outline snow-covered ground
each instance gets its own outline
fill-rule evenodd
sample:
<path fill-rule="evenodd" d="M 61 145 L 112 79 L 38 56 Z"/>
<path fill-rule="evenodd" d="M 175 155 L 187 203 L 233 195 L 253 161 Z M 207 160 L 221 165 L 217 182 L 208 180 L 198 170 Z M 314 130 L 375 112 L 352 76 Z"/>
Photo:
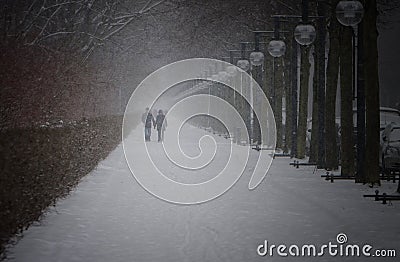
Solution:
<path fill-rule="evenodd" d="M 317 258 L 262 257 L 257 254 L 257 247 L 266 240 L 272 244 L 300 245 L 309 244 L 320 246 L 330 241 L 335 242 L 338 233 L 345 233 L 350 244 L 370 244 L 375 248 L 396 249 L 398 258 L 374 259 L 370 261 L 398 261 L 400 254 L 400 201 L 387 206 L 361 196 L 366 193 L 373 193 L 374 189 L 348 181 L 336 181 L 332 184 L 320 177 L 322 171 L 313 172 L 313 167 L 292 168 L 289 164 L 290 160 L 286 158 L 276 158 L 267 176 L 259 187 L 252 191 L 248 191 L 248 184 L 258 152 L 252 150 L 249 163 L 244 174 L 235 186 L 218 198 L 206 203 L 192 206 L 176 205 L 160 200 L 147 192 L 135 181 L 125 161 L 122 145 L 119 146 L 91 172 L 67 198 L 60 200 L 54 208 L 50 208 L 42 220 L 29 228 L 18 243 L 8 249 L 8 261 L 147 261 L 151 262 L 220 261 L 365 261 L 365 258 L 324 256 Z M 196 154 L 198 138 L 206 132 L 187 125 L 189 132 L 182 136 L 182 143 L 189 153 Z M 183 175 L 165 162 L 165 168 L 174 180 L 200 182 L 210 178 L 207 172 Z M 160 143 L 150 142 L 149 149 L 153 154 L 164 154 Z M 393 193 L 397 185 L 384 181 L 382 192 Z M 215 136 L 216 141 L 223 149 L 227 142 L 224 138 Z M 212 168 L 218 169 L 218 163 L 225 161 L 222 153 Z"/>

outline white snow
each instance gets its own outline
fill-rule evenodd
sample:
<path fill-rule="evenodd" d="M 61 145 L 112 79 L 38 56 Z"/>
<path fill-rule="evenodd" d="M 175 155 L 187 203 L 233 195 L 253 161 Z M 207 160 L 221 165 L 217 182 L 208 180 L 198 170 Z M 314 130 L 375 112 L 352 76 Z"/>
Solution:
<path fill-rule="evenodd" d="M 377 248 L 396 249 L 400 257 L 400 201 L 387 206 L 361 196 L 366 193 L 373 194 L 374 189 L 348 181 L 328 182 L 321 178 L 322 170 L 313 175 L 313 167 L 301 167 L 297 170 L 289 165 L 289 158 L 275 158 L 269 173 L 259 187 L 252 191 L 247 190 L 251 172 L 259 153 L 253 150 L 244 174 L 236 185 L 219 198 L 203 204 L 190 206 L 176 205 L 157 199 L 139 186 L 128 169 L 121 144 L 84 179 L 70 196 L 59 201 L 55 208 L 50 208 L 42 220 L 24 232 L 20 242 L 8 249 L 8 261 L 146 261 L 153 262 L 220 261 L 365 261 L 365 258 L 344 257 L 297 258 L 259 257 L 255 249 L 266 240 L 278 244 L 309 244 L 321 245 L 335 240 L 338 233 L 346 233 L 350 243 L 368 243 Z M 196 154 L 198 147 L 198 136 L 211 133 L 189 127 L 191 135 L 182 135 L 182 145 L 186 147 L 188 154 Z M 165 169 L 170 172 L 171 178 L 184 181 L 198 182 L 209 179 L 210 173 L 200 172 L 196 175 L 180 173 L 166 163 Z M 398 185 L 383 181 L 383 192 L 392 193 Z M 150 150 L 155 154 L 163 154 L 161 144 L 150 142 Z M 217 145 L 225 146 L 228 140 L 214 135 Z M 225 159 L 222 155 L 211 167 L 218 169 Z M 398 261 L 393 257 L 382 261 Z"/>

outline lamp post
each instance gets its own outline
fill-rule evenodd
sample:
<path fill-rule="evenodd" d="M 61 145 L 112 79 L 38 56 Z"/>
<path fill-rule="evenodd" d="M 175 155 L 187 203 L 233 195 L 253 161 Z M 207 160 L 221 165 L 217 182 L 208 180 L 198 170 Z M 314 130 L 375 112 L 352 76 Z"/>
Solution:
<path fill-rule="evenodd" d="M 308 0 L 302 0 L 302 14 L 301 21 L 296 27 L 294 31 L 295 40 L 301 45 L 306 46 L 307 46 L 313 43 L 316 37 L 316 31 L 314 26 L 309 23 L 308 18 L 309 20 L 308 11 Z"/>
<path fill-rule="evenodd" d="M 279 39 L 279 18 L 276 18 L 275 31 L 254 31 L 254 35 L 255 39 L 254 43 L 248 42 L 241 42 L 241 59 L 237 62 L 237 66 L 244 71 L 250 71 L 250 75 L 255 78 L 256 82 L 262 87 L 262 77 L 260 73 L 260 68 L 264 63 L 265 58 L 264 54 L 260 49 L 260 44 L 265 44 L 265 42 L 261 42 L 260 38 L 262 34 L 274 33 L 274 39 L 268 43 L 268 51 L 273 58 L 274 59 L 281 56 L 285 53 L 286 49 L 286 45 L 283 41 Z M 253 87 L 251 82 L 250 85 L 250 128 L 251 136 L 252 143 L 255 137 L 254 126 L 254 114 L 252 108 L 256 103 L 254 103 L 254 99 L 256 100 L 258 99 L 253 97 Z M 245 52 L 247 44 L 254 44 L 254 50 L 250 53 L 248 61 L 246 58 Z M 257 137 L 256 140 L 261 144 L 261 137 Z M 274 97 L 270 97 L 272 98 L 273 108 L 274 106 Z M 256 70 L 255 75 L 251 70 Z M 273 66 L 273 72 L 274 70 L 274 64 Z M 257 131 L 257 136 L 259 133 Z M 273 85 L 274 87 L 274 80 Z"/>
<path fill-rule="evenodd" d="M 226 70 L 226 71 L 230 77 L 235 78 L 238 72 L 237 68 L 234 65 L 233 67 L 234 61 L 234 51 L 230 50 L 229 53 L 229 61 L 232 65 L 227 67 Z M 236 109 L 236 94 L 235 90 L 232 90 L 233 93 L 232 98 L 233 101 L 232 102 L 233 105 Z M 234 80 L 233 83 L 234 84 L 236 84 Z"/>
<path fill-rule="evenodd" d="M 357 139 L 356 172 L 356 182 L 364 182 L 365 178 L 365 170 L 364 165 L 366 157 L 365 155 L 366 143 L 365 108 L 365 92 L 363 74 L 363 46 L 362 41 L 357 41 L 361 37 L 362 39 L 362 26 L 358 28 L 358 25 L 362 20 L 364 12 L 363 5 L 358 1 L 340 1 L 336 7 L 336 15 L 338 22 L 345 26 L 352 26 L 354 34 L 353 41 L 354 60 L 353 71 L 353 85 L 356 90 L 357 106 Z"/>
<path fill-rule="evenodd" d="M 307 46 L 312 44 L 316 40 L 318 40 L 318 45 L 316 45 L 317 53 L 317 68 L 319 68 L 318 75 L 318 87 L 317 91 L 318 105 L 318 133 L 318 155 L 317 164 L 318 168 L 323 168 L 325 165 L 325 72 L 325 45 L 326 41 L 325 16 L 325 2 L 317 0 L 318 8 L 318 16 L 310 16 L 308 13 L 308 0 L 302 0 L 302 16 L 290 15 L 276 15 L 272 17 L 294 18 L 301 19 L 301 22 L 295 27 L 294 34 L 292 63 L 297 66 L 292 66 L 292 109 L 293 111 L 292 116 L 293 124 L 291 156 L 294 157 L 293 153 L 297 151 L 297 144 L 293 141 L 296 141 L 297 135 L 297 75 L 298 69 L 297 60 L 297 47 L 296 43 L 302 46 Z M 310 18 L 317 20 L 318 31 L 317 33 L 315 28 L 309 21 Z"/>
<path fill-rule="evenodd" d="M 353 27 L 358 25 L 361 21 L 363 17 L 364 12 L 363 5 L 358 1 L 352 1 L 344 0 L 346 1 L 341 1 L 337 4 L 336 9 L 336 16 L 338 20 L 342 25 L 347 26 L 351 26 Z"/>
<path fill-rule="evenodd" d="M 246 72 L 250 69 L 250 64 L 249 60 L 246 59 L 246 54 L 245 56 L 246 50 L 246 43 L 241 43 L 241 58 L 242 59 L 238 60 L 237 65 L 239 68 Z"/>
<path fill-rule="evenodd" d="M 278 74 L 279 79 L 281 80 L 277 86 L 277 77 L 276 71 L 278 65 L 283 70 L 282 65 L 278 63 L 276 66 L 276 58 L 282 57 L 286 50 L 286 44 L 280 38 L 280 17 L 274 17 L 274 35 L 268 46 L 268 51 L 272 57 L 272 83 L 273 109 L 275 117 L 276 123 L 276 127 L 277 137 L 276 144 L 277 148 L 283 149 L 283 125 L 282 121 L 283 117 L 283 106 L 282 102 L 283 94 L 283 72 L 284 71 L 277 70 L 282 74 Z"/>
<path fill-rule="evenodd" d="M 286 48 L 284 42 L 279 40 L 279 32 L 277 32 L 280 28 L 276 26 L 275 31 L 254 31 L 254 51 L 251 53 L 249 58 L 250 62 L 251 75 L 262 88 L 263 84 L 263 78 L 261 74 L 262 70 L 260 67 L 264 64 L 265 57 L 263 52 L 261 52 L 260 47 L 260 38 L 262 34 L 271 33 L 275 33 L 278 37 L 275 37 L 276 41 L 272 43 L 268 43 L 268 47 L 269 53 L 272 53 L 274 58 L 283 55 Z M 254 125 L 254 117 L 253 110 L 251 110 L 251 129 L 253 133 L 252 137 L 261 144 L 262 139 L 260 135 L 261 135 L 258 129 L 258 125 Z M 250 89 L 250 94 L 252 106 L 258 105 L 257 101 L 257 97 L 253 98 L 253 87 L 251 84 Z M 272 99 L 273 104 L 275 99 Z M 256 130 L 253 129 L 256 128 Z"/>
<path fill-rule="evenodd" d="M 264 63 L 264 53 L 260 51 L 260 32 L 255 32 L 254 35 L 255 39 L 254 46 L 254 51 L 250 53 L 251 72 L 250 70 L 251 75 L 260 86 L 262 86 L 262 77 L 261 73 L 262 71 L 261 67 Z M 258 123 L 259 123 L 258 119 L 255 119 L 254 120 L 254 113 L 252 108 L 251 111 L 251 128 L 253 141 L 251 142 L 257 141 L 259 145 L 262 141 Z M 250 95 L 252 107 L 258 106 L 257 97 L 254 98 L 253 93 L 253 85 L 251 81 L 250 86 Z M 257 121 L 255 126 L 255 120 Z"/>
<path fill-rule="evenodd" d="M 271 56 L 275 58 L 280 57 L 285 53 L 286 49 L 286 47 L 285 42 L 284 42 L 281 40 L 273 40 L 269 42 L 268 51 Z"/>
<path fill-rule="evenodd" d="M 280 57 L 285 54 L 286 49 L 286 45 L 284 41 L 280 40 L 280 36 L 279 38 L 281 32 L 288 32 L 286 31 L 280 31 L 279 26 L 279 18 L 275 19 L 275 26 L 274 30 L 270 31 L 254 31 L 255 37 L 255 48 L 254 52 L 253 52 L 249 55 L 259 59 L 260 60 L 252 62 L 251 64 L 255 66 L 259 66 L 263 64 L 265 58 L 262 52 L 259 51 L 259 46 L 262 42 L 259 41 L 260 36 L 263 34 L 274 34 L 273 40 L 271 40 L 268 44 L 267 48 L 268 52 L 273 58 L 273 63 L 275 58 Z M 270 98 L 273 104 L 275 98 L 273 94 L 272 94 Z M 273 72 L 274 70 L 274 62 L 273 64 Z M 272 87 L 273 89 L 272 91 L 274 92 L 274 87 Z M 261 83 L 259 82 L 259 83 L 261 87 Z M 274 84 L 271 85 L 274 86 Z"/>
<path fill-rule="evenodd" d="M 275 58 L 280 57 L 284 54 L 286 50 L 286 46 L 284 42 L 280 39 L 279 34 L 281 32 L 287 32 L 285 31 L 280 31 L 279 24 L 279 18 L 275 18 L 275 27 L 273 31 L 254 31 L 255 40 L 254 43 L 254 51 L 250 54 L 251 68 L 255 69 L 254 76 L 255 79 L 260 86 L 263 87 L 263 78 L 259 66 L 263 65 L 265 58 L 263 52 L 260 51 L 260 44 L 266 42 L 260 42 L 260 38 L 262 34 L 274 34 L 273 40 L 267 43 L 267 47 L 266 48 L 269 54 L 273 57 L 272 71 L 272 78 L 271 91 L 268 95 L 271 101 L 271 105 L 274 110 L 272 111 L 276 112 L 275 107 L 275 66 L 274 62 Z M 257 141 L 261 141 L 261 138 L 257 140 Z M 257 136 L 259 133 L 257 131 Z"/>
<path fill-rule="evenodd" d="M 318 155 L 316 160 L 318 168 L 325 168 L 326 166 L 325 133 L 325 113 L 326 96 L 325 83 L 326 78 L 325 65 L 326 61 L 325 56 L 326 36 L 327 32 L 326 27 L 326 3 L 322 2 L 317 2 L 317 11 L 320 16 L 317 21 L 317 40 L 316 51 L 317 66 L 314 68 L 317 68 L 318 88 L 317 87 L 318 107 Z"/>
<path fill-rule="evenodd" d="M 298 109 L 298 43 L 293 38 L 292 40 L 292 46 L 291 61 L 292 65 L 291 70 L 291 80 L 292 80 L 291 84 L 292 118 L 291 142 L 291 152 L 290 154 L 292 158 L 295 157 L 295 153 L 297 152 L 297 131 Z"/>
<path fill-rule="evenodd" d="M 314 41 L 316 36 L 315 27 L 308 22 L 308 0 L 302 0 L 302 18 L 300 22 L 296 27 L 294 33 L 295 40 L 301 45 L 301 60 L 300 83 L 299 108 L 297 136 L 297 148 L 296 157 L 301 158 L 305 158 L 307 123 L 308 108 L 308 104 L 309 74 L 309 64 L 308 59 L 309 51 L 309 47 Z M 317 119 L 312 119 L 315 121 Z"/>
<path fill-rule="evenodd" d="M 250 57 L 250 61 L 252 66 L 260 66 L 263 64 L 264 60 L 264 56 L 263 52 L 260 51 L 260 32 L 254 32 L 255 38 L 254 47 L 255 47 L 253 52 L 251 52 Z"/>
<path fill-rule="evenodd" d="M 270 42 L 268 46 L 268 51 L 271 56 L 275 58 L 278 57 L 280 57 L 285 54 L 286 50 L 286 46 L 285 42 L 280 39 L 280 17 L 274 17 L 274 39 L 271 41 Z"/>
<path fill-rule="evenodd" d="M 298 56 L 298 44 L 302 46 L 307 46 L 311 44 L 315 41 L 316 35 L 316 31 L 314 26 L 309 23 L 309 18 L 320 18 L 320 16 L 308 16 L 308 0 L 302 0 L 302 15 L 275 15 L 271 16 L 274 18 L 297 19 L 301 19 L 301 22 L 295 27 L 294 32 L 294 41 L 292 41 L 292 69 L 291 73 L 292 77 L 291 89 L 292 103 L 292 136 L 291 157 L 294 157 L 297 150 L 297 142 L 296 144 L 298 133 L 298 84 L 298 78 L 297 80 L 298 68 L 297 58 Z"/>
<path fill-rule="evenodd" d="M 263 65 L 264 61 L 264 54 L 260 50 L 260 36 L 261 32 L 256 31 L 255 34 L 254 51 L 249 55 L 249 59 L 246 59 L 246 45 L 254 43 L 248 42 L 241 42 L 241 59 L 237 62 L 237 66 L 246 72 L 249 71 L 250 76 L 253 78 L 252 69 L 257 68 L 262 65 Z M 254 106 L 253 87 L 252 81 L 250 81 L 249 94 L 250 99 L 249 104 L 250 102 L 249 114 L 250 144 L 252 144 L 255 138 L 254 133 L 255 135 L 254 128 L 254 115 L 253 108 Z M 256 74 L 256 81 L 262 86 L 261 82 L 259 78 L 259 74 Z M 257 142 L 261 142 L 261 138 L 257 138 Z M 243 91 L 242 88 L 241 86 L 241 91 Z M 244 72 L 240 72 L 241 74 Z"/>
<path fill-rule="evenodd" d="M 253 103 L 253 90 L 252 81 L 250 81 L 250 95 L 249 93 L 250 99 L 249 116 L 250 120 L 249 124 L 250 132 L 250 137 L 249 135 L 250 140 L 249 143 L 253 145 L 254 135 L 254 124 Z M 250 76 L 252 77 L 251 68 L 251 63 L 245 57 L 245 53 L 247 42 L 242 42 L 241 45 L 241 60 L 239 60 L 237 66 L 243 70 L 244 71 L 248 71 L 250 72 Z M 263 55 L 262 54 L 262 58 L 255 55 L 251 56 L 250 54 L 250 58 L 257 63 L 259 59 L 263 59 Z"/>
<path fill-rule="evenodd" d="M 243 79 L 242 74 L 250 70 L 251 68 L 251 63 L 247 58 L 246 53 L 251 50 L 246 49 L 247 45 L 251 43 L 247 42 L 243 42 L 239 44 L 242 47 L 238 50 L 229 50 L 229 57 L 223 57 L 223 59 L 229 59 L 230 64 L 235 64 L 235 59 L 237 59 L 236 67 L 234 66 L 228 66 L 226 69 L 227 76 L 232 78 L 238 76 L 238 73 L 240 73 L 240 93 L 243 94 Z M 235 91 L 233 94 L 233 104 L 236 109 L 237 107 L 239 111 L 244 113 L 245 109 L 244 111 L 243 99 L 237 99 Z M 236 130 L 235 141 L 239 144 L 241 144 L 241 131 L 239 128 Z M 251 107 L 249 113 L 249 118 L 247 124 L 251 134 L 249 134 L 250 139 L 253 138 L 251 129 Z M 234 57 L 234 52 L 240 52 L 240 57 Z M 241 70 L 237 70 L 238 66 Z"/>
<path fill-rule="evenodd" d="M 241 59 L 241 57 L 236 57 L 234 56 L 234 52 L 239 52 L 242 50 L 228 50 L 229 52 L 229 56 L 227 57 L 222 57 L 223 60 L 229 60 L 229 63 L 233 65 L 227 67 L 226 69 L 227 75 L 228 73 L 229 78 L 234 78 L 238 75 L 238 71 L 236 66 L 234 66 L 235 62 L 235 59 Z M 233 94 L 232 103 L 235 108 L 236 108 L 237 103 L 236 102 L 236 93 L 233 89 Z M 235 82 L 234 80 L 232 84 L 235 84 L 236 80 Z"/>
<path fill-rule="evenodd" d="M 307 46 L 313 43 L 316 37 L 316 32 L 314 26 L 310 24 L 304 24 L 300 23 L 302 24 L 297 25 L 295 29 L 294 35 L 295 39 L 300 45 Z"/>

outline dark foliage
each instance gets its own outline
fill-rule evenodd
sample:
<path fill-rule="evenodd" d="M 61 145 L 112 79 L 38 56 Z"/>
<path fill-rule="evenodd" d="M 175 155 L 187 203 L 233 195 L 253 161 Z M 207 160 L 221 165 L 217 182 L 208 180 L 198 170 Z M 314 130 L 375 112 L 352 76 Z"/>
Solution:
<path fill-rule="evenodd" d="M 122 118 L 109 116 L 87 120 L 62 126 L 56 125 L 39 128 L 13 128 L 0 132 L 0 235 L 1 252 L 10 236 L 27 228 L 34 221 L 39 219 L 44 209 L 55 203 L 56 199 L 67 195 L 70 190 L 78 183 L 80 179 L 91 171 L 99 161 L 106 157 L 110 151 L 114 149 L 121 139 Z"/>

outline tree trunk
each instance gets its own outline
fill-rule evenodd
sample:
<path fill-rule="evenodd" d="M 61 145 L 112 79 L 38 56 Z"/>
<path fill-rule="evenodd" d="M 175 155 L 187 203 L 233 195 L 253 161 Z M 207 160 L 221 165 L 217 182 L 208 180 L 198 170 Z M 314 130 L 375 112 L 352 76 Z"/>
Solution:
<path fill-rule="evenodd" d="M 325 149 L 325 103 L 326 81 L 326 61 L 325 57 L 327 29 L 327 25 L 326 12 L 327 2 L 317 1 L 317 14 L 322 17 L 318 18 L 317 27 L 317 42 L 316 53 L 317 61 L 314 63 L 317 69 L 316 71 L 318 74 L 318 122 L 318 151 L 317 168 L 326 168 Z"/>
<path fill-rule="evenodd" d="M 357 147 L 356 176 L 355 183 L 366 183 L 365 166 L 365 94 L 364 63 L 363 58 L 364 54 L 363 41 L 363 26 L 361 21 L 357 28 Z"/>
<path fill-rule="evenodd" d="M 283 82 L 282 84 L 283 77 L 282 73 L 283 73 L 282 65 L 281 60 L 282 62 L 282 58 L 275 58 L 275 75 L 274 79 L 275 97 L 275 104 L 274 113 L 276 125 L 277 140 L 276 141 L 276 148 L 282 149 L 282 144 L 283 146 L 282 139 L 282 106 L 283 86 Z"/>
<path fill-rule="evenodd" d="M 363 41 L 365 54 L 369 56 L 364 61 L 365 86 L 366 104 L 366 182 L 372 184 L 380 184 L 379 173 L 379 132 L 380 128 L 379 117 L 379 88 L 378 65 L 378 58 L 377 41 L 378 33 L 376 25 L 377 17 L 377 11 L 376 0 L 365 0 L 365 15 L 363 19 L 364 23 L 363 24 L 364 28 Z"/>
<path fill-rule="evenodd" d="M 336 106 L 336 98 L 339 67 L 339 25 L 335 15 L 335 9 L 336 5 L 332 5 L 331 11 L 330 24 L 329 37 L 330 41 L 328 58 L 327 73 L 326 93 L 325 116 L 325 142 L 326 164 L 326 170 L 338 170 L 338 158 L 337 139 L 336 141 L 337 134 L 335 110 Z M 333 4 L 338 2 L 335 0 Z"/>
<path fill-rule="evenodd" d="M 291 157 L 295 157 L 297 154 L 297 133 L 298 113 L 298 84 L 297 86 L 298 78 L 297 74 L 298 68 L 298 64 L 297 60 L 298 56 L 298 44 L 292 37 L 291 59 L 291 84 L 292 114 L 292 122 L 291 139 L 292 143 L 291 152 Z"/>
<path fill-rule="evenodd" d="M 274 110 L 273 104 L 272 89 L 272 57 L 268 55 L 266 55 L 264 61 L 264 69 L 263 86 L 263 90 L 269 102 L 273 112 Z M 266 144 L 271 145 L 272 141 L 268 141 L 270 140 L 266 141 Z M 267 41 L 268 39 L 269 38 L 265 38 L 264 41 Z M 270 136 L 267 136 L 267 140 L 269 137 Z"/>
<path fill-rule="evenodd" d="M 300 83 L 299 114 L 297 136 L 297 153 L 296 157 L 301 159 L 305 157 L 306 134 L 307 124 L 307 118 L 308 96 L 309 74 L 310 69 L 309 54 L 310 46 L 301 46 L 301 66 Z"/>
<path fill-rule="evenodd" d="M 283 66 L 284 70 L 284 76 L 285 98 L 285 111 L 286 115 L 285 120 L 285 134 L 284 153 L 288 153 L 291 147 L 292 139 L 291 135 L 292 131 L 292 105 L 291 84 L 291 71 L 290 56 L 286 54 L 283 60 L 284 64 Z"/>
<path fill-rule="evenodd" d="M 245 140 L 246 135 L 244 134 L 249 131 L 248 126 L 249 128 L 249 122 L 248 105 L 245 99 L 244 98 L 246 93 L 247 95 L 246 81 L 244 80 L 248 79 L 244 76 L 245 74 L 244 72 L 240 72 L 241 82 L 241 90 L 243 94 L 237 98 L 239 98 L 238 104 L 239 106 L 242 119 L 244 119 L 245 125 L 247 129 L 248 130 L 239 130 L 238 135 L 239 141 L 240 139 L 239 143 L 241 143 L 241 141 Z"/>
<path fill-rule="evenodd" d="M 312 126 L 311 135 L 310 148 L 310 152 L 309 163 L 316 163 L 316 162 L 318 158 L 318 146 L 319 136 L 318 131 L 319 127 L 318 114 L 319 109 L 318 104 L 319 103 L 318 98 L 318 73 L 318 69 L 319 69 L 316 62 L 318 57 L 315 51 L 316 46 L 315 48 L 314 46 L 313 58 L 314 56 L 314 67 L 313 82 L 312 111 Z M 307 129 L 307 134 L 311 131 Z"/>
<path fill-rule="evenodd" d="M 348 27 L 343 27 L 342 30 L 340 50 L 340 77 L 341 99 L 341 170 L 341 174 L 344 175 L 350 176 L 354 175 L 355 169 L 355 157 L 353 133 L 353 119 L 352 100 L 353 100 L 352 85 L 352 28 Z"/>
<path fill-rule="evenodd" d="M 272 107 L 272 79 L 272 61 L 271 63 L 272 57 L 268 55 L 266 55 L 264 59 L 264 71 L 263 84 L 262 88 Z M 264 41 L 268 41 L 268 38 L 265 38 Z"/>
<path fill-rule="evenodd" d="M 261 130 L 258 118 L 254 111 L 253 137 L 253 141 L 258 144 L 261 144 Z M 253 73 L 253 77 L 255 80 L 259 85 L 261 87 L 263 84 L 262 67 L 260 66 L 254 66 L 252 71 Z M 260 105 L 259 101 L 260 97 L 254 96 L 253 99 L 253 108 L 256 109 L 260 109 Z"/>

